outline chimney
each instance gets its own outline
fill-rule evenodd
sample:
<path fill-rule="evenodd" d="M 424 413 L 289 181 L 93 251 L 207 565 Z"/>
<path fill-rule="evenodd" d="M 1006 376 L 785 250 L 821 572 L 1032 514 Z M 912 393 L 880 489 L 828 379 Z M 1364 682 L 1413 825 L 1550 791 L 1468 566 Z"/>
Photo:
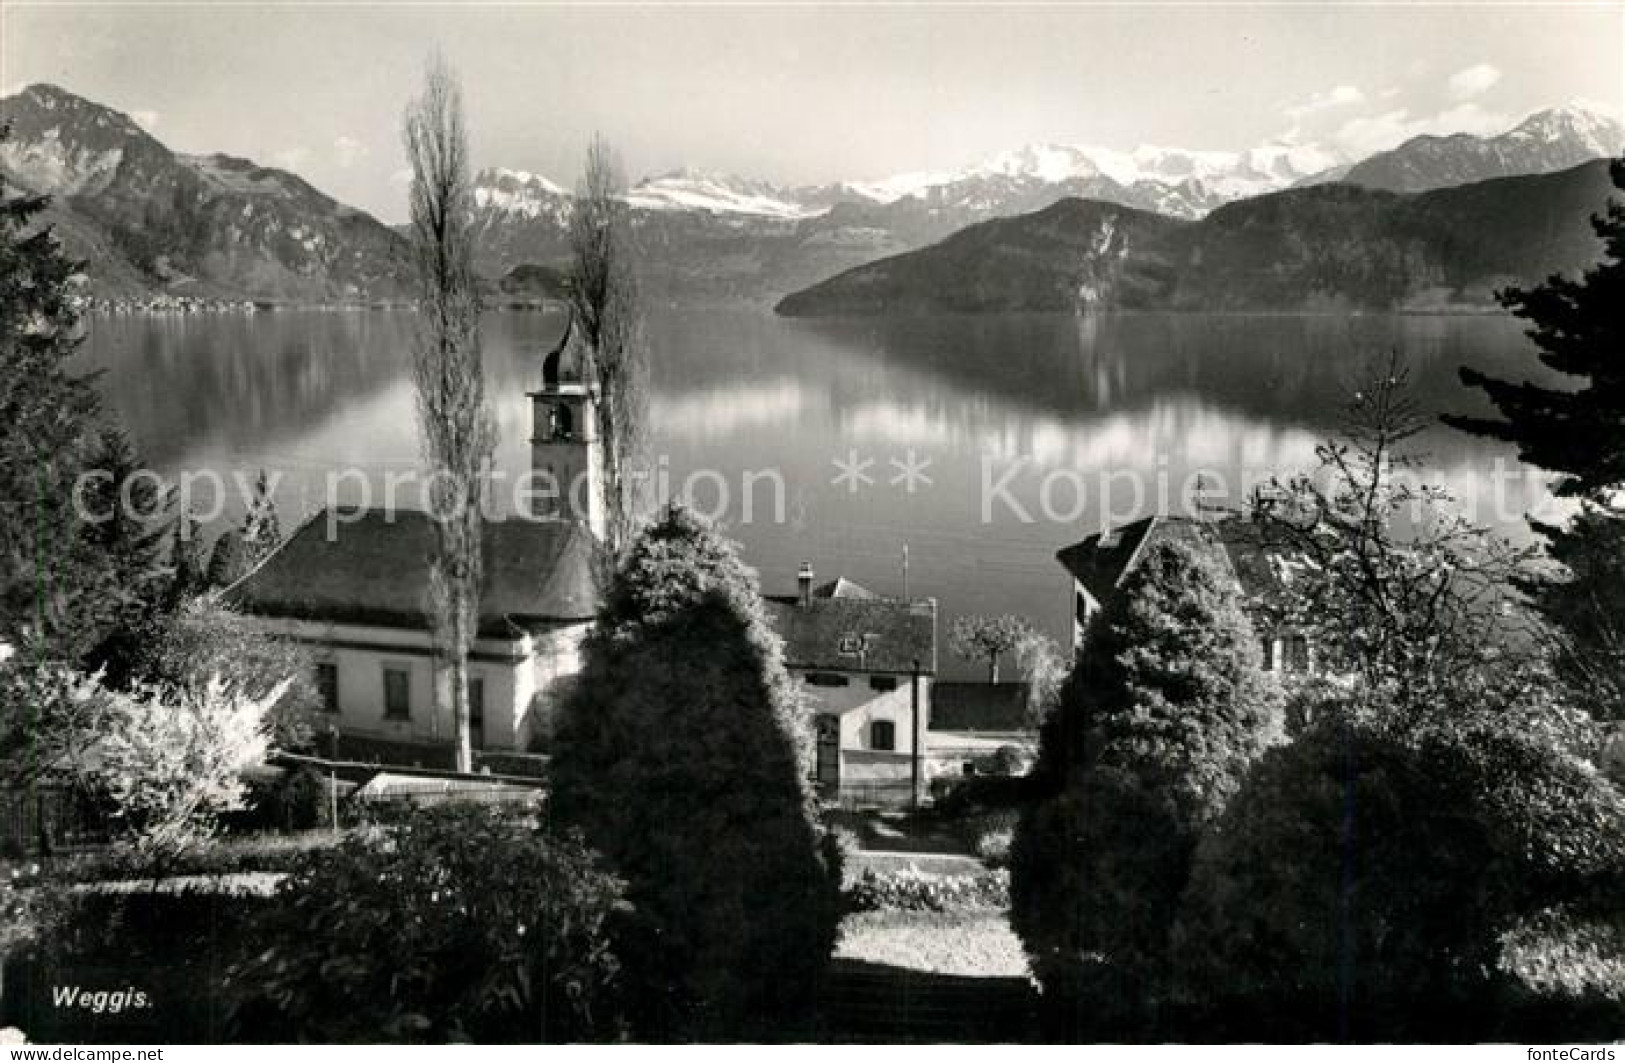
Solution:
<path fill-rule="evenodd" d="M 810 605 L 812 587 L 814 579 L 814 571 L 810 561 L 803 561 L 800 567 L 797 578 L 799 591 L 800 604 L 804 607 Z"/>

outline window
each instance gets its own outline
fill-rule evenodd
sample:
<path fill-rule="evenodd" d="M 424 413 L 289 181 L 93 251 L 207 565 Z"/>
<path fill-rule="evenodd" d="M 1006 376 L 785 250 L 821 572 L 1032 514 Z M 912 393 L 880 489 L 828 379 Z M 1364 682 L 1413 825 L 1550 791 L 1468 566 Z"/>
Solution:
<path fill-rule="evenodd" d="M 410 673 L 407 667 L 399 666 L 385 665 L 383 669 L 384 695 L 384 718 L 410 719 Z"/>
<path fill-rule="evenodd" d="M 485 719 L 485 678 L 471 676 L 468 681 L 468 696 L 471 745 L 476 749 L 484 747 L 485 735 L 484 729 Z"/>
<path fill-rule="evenodd" d="M 1303 635 L 1291 635 L 1284 640 L 1284 655 L 1283 667 L 1285 671 L 1303 673 L 1308 672 L 1310 665 L 1310 656 L 1308 638 Z"/>
<path fill-rule="evenodd" d="M 315 680 L 322 707 L 325 712 L 335 714 L 339 712 L 338 691 L 338 671 L 337 664 L 333 662 L 318 662 L 316 665 Z"/>
<path fill-rule="evenodd" d="M 572 436 L 574 430 L 573 419 L 573 412 L 568 405 L 560 404 L 553 407 L 552 412 L 552 439 L 566 439 Z"/>
<path fill-rule="evenodd" d="M 1274 654 L 1276 640 L 1272 637 L 1264 637 L 1261 641 L 1261 668 L 1265 671 L 1270 671 L 1274 669 L 1276 664 Z"/>
<path fill-rule="evenodd" d="M 893 691 L 897 689 L 898 681 L 895 676 L 877 676 L 869 676 L 869 685 L 872 690 L 879 691 Z"/>
<path fill-rule="evenodd" d="M 844 687 L 849 685 L 849 680 L 847 676 L 835 673 L 807 673 L 806 682 L 810 685 L 828 687 Z"/>
<path fill-rule="evenodd" d="M 895 724 L 890 721 L 878 720 L 872 722 L 870 726 L 870 749 L 884 751 L 892 751 L 896 749 L 895 732 Z"/>

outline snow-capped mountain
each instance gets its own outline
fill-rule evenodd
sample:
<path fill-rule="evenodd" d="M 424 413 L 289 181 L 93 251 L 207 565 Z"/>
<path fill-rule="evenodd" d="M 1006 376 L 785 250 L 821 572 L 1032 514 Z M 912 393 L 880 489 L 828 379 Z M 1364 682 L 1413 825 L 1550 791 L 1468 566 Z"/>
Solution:
<path fill-rule="evenodd" d="M 1110 182 L 1124 188 L 1124 205 L 1141 206 L 1164 201 L 1182 216 L 1198 216 L 1221 203 L 1282 188 L 1346 161 L 1333 152 L 1317 146 L 1274 144 L 1238 152 L 1202 151 L 1146 145 L 1127 151 L 1095 146 L 1036 144 L 998 154 L 962 171 L 902 174 L 872 182 L 853 182 L 843 186 L 858 195 L 886 204 L 908 196 L 954 198 L 955 187 L 1003 181 L 1018 187 Z"/>
<path fill-rule="evenodd" d="M 791 187 L 724 173 L 689 168 L 643 179 L 629 190 L 626 201 L 637 212 L 696 212 L 739 220 L 797 221 L 821 216 L 839 204 L 890 206 L 912 198 L 933 210 L 968 215 L 967 221 L 1041 207 L 1066 196 L 1085 196 L 1183 217 L 1197 218 L 1225 202 L 1282 188 L 1347 161 L 1319 147 L 1277 144 L 1237 152 L 1203 151 L 1146 146 L 1129 151 L 1072 145 L 1036 144 L 994 155 L 962 170 L 902 173 L 872 181 L 847 181 L 828 185 Z M 486 170 L 476 178 L 479 207 L 531 219 L 552 214 L 568 202 L 568 192 L 545 177 L 514 170 Z"/>
<path fill-rule="evenodd" d="M 1514 175 L 1547 173 L 1567 169 L 1594 158 L 1618 155 L 1625 146 L 1625 130 L 1619 122 L 1587 105 L 1578 103 L 1534 113 L 1508 132 L 1488 138 L 1464 134 L 1415 137 L 1389 151 L 1374 155 L 1352 167 L 1343 180 L 1366 187 L 1405 192 L 1418 192 Z"/>
<path fill-rule="evenodd" d="M 475 211 L 519 216 L 532 219 L 546 216 L 562 223 L 568 218 L 571 196 L 567 190 L 545 177 L 521 170 L 490 168 L 479 172 L 474 179 Z"/>
<path fill-rule="evenodd" d="M 1619 151 L 1623 137 L 1615 120 L 1582 107 L 1539 112 L 1499 137 L 1422 137 L 1353 166 L 1317 146 L 1274 144 L 1233 152 L 1143 146 L 1130 150 L 1042 143 L 992 155 L 960 170 L 910 172 L 872 180 L 797 187 L 689 168 L 640 180 L 627 195 L 649 292 L 657 300 L 691 304 L 762 302 L 863 264 L 935 243 L 972 224 L 1038 211 L 1068 197 L 1148 211 L 1173 219 L 1199 219 L 1232 202 L 1292 186 L 1341 180 L 1407 190 L 1568 168 Z M 103 293 L 154 290 L 307 301 L 396 298 L 409 289 L 401 236 L 365 214 L 327 197 L 294 174 L 230 156 L 174 153 L 123 113 L 42 84 L 0 101 L 0 117 L 13 123 L 12 137 L 0 145 L 0 172 L 17 185 L 56 196 L 49 215 L 73 253 L 92 262 L 92 280 Z M 572 193 L 564 183 L 524 170 L 488 169 L 477 174 L 474 192 L 481 272 L 534 290 L 551 290 L 557 277 L 530 274 L 568 261 Z"/>
<path fill-rule="evenodd" d="M 785 189 L 765 181 L 750 180 L 733 175 L 694 169 L 683 170 L 644 179 L 629 190 L 627 200 L 632 209 L 650 211 L 673 210 L 696 210 L 712 213 L 792 220 L 813 216 L 828 208 L 804 201 L 794 190 Z"/>

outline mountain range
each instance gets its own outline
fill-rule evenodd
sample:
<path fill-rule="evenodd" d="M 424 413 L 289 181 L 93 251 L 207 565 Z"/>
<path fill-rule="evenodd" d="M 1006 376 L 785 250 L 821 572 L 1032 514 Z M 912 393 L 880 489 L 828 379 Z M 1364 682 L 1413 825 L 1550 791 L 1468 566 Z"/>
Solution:
<path fill-rule="evenodd" d="M 1129 152 L 1075 145 L 1034 145 L 993 156 L 964 170 L 796 187 L 693 169 L 643 179 L 629 189 L 627 200 L 639 241 L 645 286 L 657 303 L 768 303 L 844 271 L 928 246 L 977 223 L 1029 214 L 1073 198 L 1156 215 L 1166 221 L 1194 222 L 1260 195 L 1337 180 L 1403 192 L 1466 183 L 1507 174 L 1547 172 L 1616 151 L 1625 135 L 1608 117 L 1572 107 L 1540 112 L 1499 137 L 1419 137 L 1364 161 L 1347 160 L 1321 148 L 1278 144 L 1233 153 L 1144 146 Z M 402 233 L 323 194 L 293 173 L 222 155 L 187 155 L 171 151 L 125 115 L 46 84 L 0 100 L 0 119 L 13 127 L 0 149 L 0 170 L 12 184 L 55 197 L 49 216 L 72 253 L 90 262 L 92 288 L 101 295 L 135 295 L 154 291 L 302 303 L 394 300 L 407 296 Z M 566 259 L 572 194 L 557 181 L 519 170 L 492 168 L 475 175 L 480 269 L 504 296 L 541 295 L 556 289 L 557 276 L 534 267 L 557 267 Z"/>
<path fill-rule="evenodd" d="M 256 298 L 299 303 L 399 298 L 405 294 L 401 237 L 371 216 L 325 196 L 295 174 L 224 155 L 186 155 L 172 152 L 128 117 L 50 85 L 36 85 L 0 102 L 0 121 L 10 125 L 10 135 L 0 146 L 0 168 L 11 183 L 54 197 L 50 214 L 69 252 L 90 262 L 92 285 L 103 295 L 138 295 L 155 290 L 213 298 Z"/>
<path fill-rule="evenodd" d="M 1232 311 L 1448 310 L 1492 305 L 1495 290 L 1583 268 L 1596 260 L 1601 248 L 1589 222 L 1614 192 L 1608 160 L 1594 160 L 1558 173 L 1502 178 L 1418 193 L 1396 193 L 1344 183 L 1314 185 L 1236 201 L 1192 222 L 1096 201 L 1069 199 L 1032 214 L 977 224 L 927 248 L 864 265 L 787 297 L 776 307 L 781 314 L 807 317 L 907 313 L 1161 309 Z"/>

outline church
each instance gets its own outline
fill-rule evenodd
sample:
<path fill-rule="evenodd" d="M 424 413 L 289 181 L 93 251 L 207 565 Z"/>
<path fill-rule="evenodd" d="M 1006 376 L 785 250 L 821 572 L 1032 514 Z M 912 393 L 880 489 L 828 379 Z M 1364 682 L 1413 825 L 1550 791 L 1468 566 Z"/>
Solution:
<path fill-rule="evenodd" d="M 475 764 L 497 771 L 522 769 L 522 754 L 545 751 L 559 705 L 581 670 L 580 647 L 598 608 L 597 571 L 604 532 L 604 480 L 598 435 L 597 390 L 586 378 L 586 346 L 573 320 L 542 363 L 542 387 L 529 393 L 532 414 L 530 514 L 484 523 L 482 588 L 477 634 L 470 658 L 470 708 Z M 449 767 L 455 731 L 448 699 L 437 697 L 434 646 L 427 615 L 432 523 L 421 511 L 340 508 L 312 514 L 268 559 L 225 591 L 227 603 L 273 632 L 311 647 L 329 726 L 342 756 L 405 765 Z M 795 595 L 765 596 L 763 609 L 784 642 L 785 665 L 800 686 L 817 735 L 815 782 L 825 800 L 904 805 L 923 790 L 931 691 L 937 670 L 937 602 L 884 597 L 840 577 L 815 587 L 811 565 L 802 566 Z"/>
<path fill-rule="evenodd" d="M 268 559 L 224 592 L 228 605 L 259 620 L 265 629 L 312 647 L 322 700 L 343 756 L 425 766 L 449 766 L 455 730 L 448 699 L 437 697 L 433 640 L 427 618 L 432 522 L 422 511 L 340 508 L 313 513 Z M 500 754 L 525 752 L 545 745 L 554 712 L 568 684 L 580 672 L 579 648 L 597 609 L 596 569 L 603 533 L 603 480 L 597 435 L 596 390 L 585 381 L 585 345 L 572 318 L 559 342 L 543 361 L 541 389 L 531 393 L 533 492 L 528 516 L 486 520 L 483 537 L 483 577 L 476 639 L 470 657 L 469 693 L 472 739 L 477 762 L 500 762 Z"/>

